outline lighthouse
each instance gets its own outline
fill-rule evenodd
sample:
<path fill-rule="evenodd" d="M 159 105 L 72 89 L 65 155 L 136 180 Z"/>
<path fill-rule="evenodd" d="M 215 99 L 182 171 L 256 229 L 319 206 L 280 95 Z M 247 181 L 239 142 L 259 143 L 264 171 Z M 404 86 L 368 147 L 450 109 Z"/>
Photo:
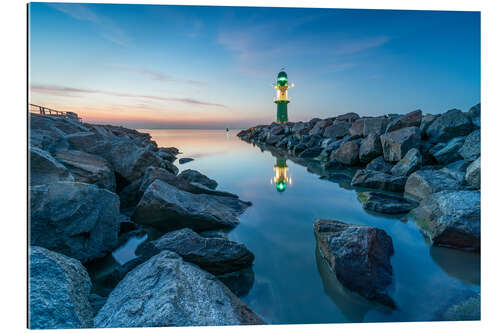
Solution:
<path fill-rule="evenodd" d="M 276 91 L 276 96 L 273 102 L 277 104 L 277 114 L 276 123 L 283 123 L 288 122 L 288 115 L 287 106 L 290 101 L 288 98 L 288 92 L 289 86 L 286 71 L 282 70 L 278 73 L 276 85 L 273 85 Z M 293 87 L 293 83 L 291 86 Z"/>

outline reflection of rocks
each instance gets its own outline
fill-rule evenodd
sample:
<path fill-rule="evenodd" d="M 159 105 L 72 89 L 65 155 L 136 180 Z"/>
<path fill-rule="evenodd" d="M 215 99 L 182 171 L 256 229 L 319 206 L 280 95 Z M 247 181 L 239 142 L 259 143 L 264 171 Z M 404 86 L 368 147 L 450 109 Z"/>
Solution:
<path fill-rule="evenodd" d="M 226 287 L 213 276 L 194 265 L 188 263 L 175 253 L 168 251 L 163 251 L 129 273 L 125 277 L 112 292 L 94 320 L 95 327 L 197 326 L 216 325 L 264 324 L 263 320 L 253 312 Z"/>
<path fill-rule="evenodd" d="M 453 321 L 475 321 L 481 319 L 481 313 L 480 306 L 481 308 L 480 295 L 478 294 L 459 303 L 454 305 L 447 309 L 443 316 L 442 320 Z"/>
<path fill-rule="evenodd" d="M 446 274 L 463 282 L 469 284 L 480 285 L 480 256 L 477 254 L 440 247 L 432 246 L 430 249 L 430 256 L 434 261 Z"/>
<path fill-rule="evenodd" d="M 223 283 L 238 297 L 242 297 L 248 294 L 254 283 L 254 272 L 252 267 L 248 267 L 239 271 L 227 273 L 222 275 L 218 275 L 217 278 Z"/>
<path fill-rule="evenodd" d="M 392 282 L 392 267 L 390 259 L 394 252 L 391 236 L 387 235 L 385 231 L 377 228 L 359 225 L 351 225 L 331 220 L 317 220 L 314 224 L 314 229 L 318 245 L 322 254 L 329 263 L 339 280 L 345 287 L 358 293 L 369 300 L 376 301 L 387 306 L 394 308 L 395 304 L 391 297 L 387 294 L 387 288 Z"/>
<path fill-rule="evenodd" d="M 322 280 L 324 290 L 350 322 L 362 322 L 367 312 L 374 307 L 374 304 L 365 300 L 361 297 L 345 288 L 339 281 L 330 267 L 327 261 L 322 256 L 318 246 L 316 246 L 315 254 L 317 267 L 319 273 Z"/>

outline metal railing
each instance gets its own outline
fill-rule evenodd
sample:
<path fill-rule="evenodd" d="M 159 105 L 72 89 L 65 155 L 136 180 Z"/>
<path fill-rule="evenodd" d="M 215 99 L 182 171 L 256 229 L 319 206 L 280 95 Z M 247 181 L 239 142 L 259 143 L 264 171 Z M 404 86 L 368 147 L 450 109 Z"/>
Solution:
<path fill-rule="evenodd" d="M 28 111 L 31 113 L 35 113 L 43 115 L 58 116 L 71 118 L 81 122 L 82 120 L 76 113 L 69 111 L 61 111 L 53 109 L 47 107 L 29 103 L 28 106 Z"/>

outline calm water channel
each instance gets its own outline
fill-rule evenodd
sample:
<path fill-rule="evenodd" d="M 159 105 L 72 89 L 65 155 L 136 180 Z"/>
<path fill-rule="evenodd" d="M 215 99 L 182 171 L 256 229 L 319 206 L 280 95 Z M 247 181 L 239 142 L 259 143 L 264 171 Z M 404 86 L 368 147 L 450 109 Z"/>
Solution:
<path fill-rule="evenodd" d="M 194 161 L 178 166 L 181 171 L 189 168 L 198 170 L 219 182 L 218 189 L 237 193 L 242 200 L 252 201 L 253 205 L 240 217 L 241 224 L 229 233 L 229 238 L 243 243 L 255 254 L 254 271 L 254 282 L 249 292 L 241 298 L 269 323 L 315 323 L 434 320 L 437 314 L 452 303 L 478 291 L 480 287 L 480 255 L 442 248 L 431 247 L 412 220 L 407 221 L 403 218 L 370 214 L 363 209 L 354 189 L 321 179 L 318 175 L 308 172 L 306 168 L 291 161 L 281 160 L 236 137 L 237 131 L 195 130 L 140 130 L 150 133 L 159 146 L 176 146 L 184 153 L 178 157 L 193 157 Z M 395 311 L 366 301 L 356 294 L 350 292 L 340 285 L 318 252 L 313 231 L 313 222 L 319 218 L 335 219 L 348 223 L 371 225 L 385 230 L 393 239 L 395 253 L 392 259 L 394 279 L 390 292 L 398 307 Z M 112 255 L 119 264 L 134 258 L 134 250 L 146 237 L 131 240 Z"/>

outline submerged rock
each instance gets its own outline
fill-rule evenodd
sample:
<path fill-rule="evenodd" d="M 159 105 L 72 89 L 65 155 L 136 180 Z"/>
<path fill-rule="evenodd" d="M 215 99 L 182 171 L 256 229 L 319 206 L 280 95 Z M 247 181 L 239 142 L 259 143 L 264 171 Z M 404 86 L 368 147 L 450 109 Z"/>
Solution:
<path fill-rule="evenodd" d="M 364 209 L 384 214 L 403 214 L 408 212 L 417 206 L 415 203 L 400 197 L 386 194 L 378 192 L 358 192 L 357 197 L 362 203 Z"/>
<path fill-rule="evenodd" d="M 30 244 L 47 248 L 85 262 L 104 256 L 116 246 L 118 238 L 119 226 L 119 199 L 117 195 L 107 190 L 99 188 L 95 185 L 71 182 L 59 182 L 51 184 L 30 187 Z"/>
<path fill-rule="evenodd" d="M 457 190 L 461 188 L 461 184 L 454 178 L 445 172 L 433 170 L 419 170 L 410 175 L 407 181 L 404 189 L 405 197 L 412 199 L 422 200 L 434 193 L 446 190 Z"/>
<path fill-rule="evenodd" d="M 431 195 L 424 199 L 416 209 L 412 211 L 412 215 L 424 233 L 428 235 L 434 245 L 456 248 L 476 252 L 480 252 L 480 191 L 452 191 L 446 190 Z"/>
<path fill-rule="evenodd" d="M 168 250 L 177 253 L 186 261 L 196 264 L 201 268 L 213 274 L 222 274 L 237 271 L 247 267 L 251 266 L 255 256 L 247 249 L 245 245 L 219 237 L 203 237 L 188 228 L 180 229 L 166 234 L 157 240 L 151 242 L 149 246 L 153 246 L 159 251 Z"/>
<path fill-rule="evenodd" d="M 213 276 L 194 265 L 186 262 L 178 255 L 169 251 L 164 251 L 156 255 L 127 274 L 109 296 L 107 301 L 94 320 L 95 327 L 140 327 L 185 326 L 232 325 L 255 324 L 264 324 L 263 320 L 251 310 L 224 285 Z"/>
<path fill-rule="evenodd" d="M 28 284 L 29 306 L 29 329 L 36 329 L 88 328 L 93 327 L 93 310 L 88 299 L 92 285 L 88 273 L 79 261 L 37 246 L 29 246 L 29 267 Z"/>
<path fill-rule="evenodd" d="M 190 183 L 194 185 L 200 185 L 206 187 L 210 189 L 215 190 L 218 185 L 216 181 L 204 175 L 198 171 L 190 169 L 188 169 L 183 171 L 177 176 L 180 178 L 184 179 Z"/>
<path fill-rule="evenodd" d="M 480 307 L 481 309 L 480 295 L 478 294 L 452 306 L 443 314 L 443 318 L 439 318 L 446 321 L 475 321 L 481 319 L 481 314 Z"/>
<path fill-rule="evenodd" d="M 359 225 L 351 225 L 331 220 L 317 220 L 314 224 L 314 229 L 318 244 L 322 254 L 329 263 L 339 280 L 345 287 L 358 293 L 369 300 L 376 301 L 387 306 L 394 308 L 395 304 L 393 300 L 387 293 L 387 288 L 392 282 L 392 267 L 390 259 L 394 252 L 392 240 L 382 229 Z"/>
<path fill-rule="evenodd" d="M 30 146 L 29 150 L 30 158 L 29 172 L 30 180 L 30 185 L 32 186 L 52 183 L 60 181 L 73 181 L 74 178 L 64 165 L 60 163 L 48 152 L 34 146 Z"/>
<path fill-rule="evenodd" d="M 395 176 L 381 172 L 363 169 L 356 171 L 351 183 L 351 186 L 356 187 L 361 187 L 378 189 L 395 192 L 403 192 L 407 178 L 402 176 Z"/>
<path fill-rule="evenodd" d="M 132 216 L 132 220 L 140 224 L 153 226 L 163 230 L 173 230 L 185 227 L 198 231 L 222 228 L 231 228 L 235 226 L 239 223 L 238 217 L 250 204 L 233 197 L 220 196 L 203 194 L 195 194 L 183 191 L 161 180 L 157 179 L 148 187 L 137 206 Z"/>

